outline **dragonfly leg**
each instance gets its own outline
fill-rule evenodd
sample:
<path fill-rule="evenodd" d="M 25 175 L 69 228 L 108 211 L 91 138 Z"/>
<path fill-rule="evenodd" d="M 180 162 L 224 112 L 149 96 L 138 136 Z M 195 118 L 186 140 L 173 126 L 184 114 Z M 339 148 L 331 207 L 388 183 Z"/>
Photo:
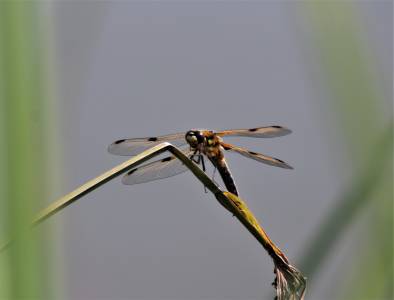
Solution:
<path fill-rule="evenodd" d="M 192 155 L 190 157 L 191 160 L 198 164 L 200 164 L 200 155 L 201 154 L 197 155 L 198 150 L 197 148 Z M 196 157 L 197 156 L 197 159 Z"/>
<path fill-rule="evenodd" d="M 204 173 L 206 171 L 204 157 L 201 153 L 199 156 L 200 156 L 202 166 Z"/>
<path fill-rule="evenodd" d="M 206 170 L 204 157 L 200 152 L 199 156 L 201 160 L 202 168 L 205 173 Z M 206 186 L 204 184 L 204 189 L 205 193 L 208 193 Z"/>
<path fill-rule="evenodd" d="M 197 148 L 192 155 L 190 157 L 191 160 L 198 164 L 201 162 L 203 171 L 205 172 L 206 170 L 204 156 L 203 156 L 200 151 L 199 154 L 197 154 L 198 150 Z M 206 194 L 208 192 L 206 187 L 204 185 L 204 190 Z"/>

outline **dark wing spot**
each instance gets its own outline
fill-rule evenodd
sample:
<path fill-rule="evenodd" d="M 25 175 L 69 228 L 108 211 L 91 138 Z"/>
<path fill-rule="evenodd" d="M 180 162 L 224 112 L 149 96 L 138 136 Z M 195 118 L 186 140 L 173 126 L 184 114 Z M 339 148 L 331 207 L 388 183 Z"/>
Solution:
<path fill-rule="evenodd" d="M 156 137 L 152 137 L 147 140 L 149 141 L 156 141 L 159 139 Z"/>
<path fill-rule="evenodd" d="M 258 155 L 258 153 L 252 151 L 248 151 L 250 155 L 251 154 L 254 155 Z"/>
<path fill-rule="evenodd" d="M 281 126 L 276 125 L 272 126 L 271 127 L 280 129 L 284 127 Z"/>
<path fill-rule="evenodd" d="M 248 130 L 250 132 L 254 132 L 258 130 L 260 128 L 252 128 Z"/>
<path fill-rule="evenodd" d="M 174 158 L 170 156 L 168 157 L 167 157 L 163 159 L 162 158 L 162 162 L 167 162 L 172 160 Z"/>
<path fill-rule="evenodd" d="M 137 171 L 139 169 L 137 168 L 131 170 L 126 174 L 130 175 Z"/>
<path fill-rule="evenodd" d="M 223 145 L 222 146 L 224 150 L 230 150 L 233 148 Z"/>
<path fill-rule="evenodd" d="M 277 158 L 274 159 L 277 160 L 279 162 L 286 164 L 284 161 Z"/>
<path fill-rule="evenodd" d="M 113 143 L 115 144 L 119 144 L 124 142 L 126 140 L 124 139 L 120 139 L 122 140 L 118 140 Z"/>

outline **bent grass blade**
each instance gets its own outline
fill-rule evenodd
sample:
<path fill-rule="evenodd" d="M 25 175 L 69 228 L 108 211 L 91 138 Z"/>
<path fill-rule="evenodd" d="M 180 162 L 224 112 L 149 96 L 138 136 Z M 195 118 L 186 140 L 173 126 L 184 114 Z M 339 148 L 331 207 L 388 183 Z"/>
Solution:
<path fill-rule="evenodd" d="M 37 214 L 30 226 L 34 227 L 48 218 L 109 181 L 152 158 L 166 151 L 168 151 L 184 163 L 187 168 L 214 194 L 219 203 L 234 215 L 260 243 L 268 253 L 274 261 L 276 278 L 273 284 L 276 287 L 277 300 L 298 299 L 303 299 L 306 286 L 306 279 L 296 268 L 291 265 L 286 257 L 280 249 L 272 242 L 255 217 L 244 202 L 238 197 L 228 192 L 223 192 L 212 180 L 212 179 L 181 151 L 170 143 L 164 142 L 149 149 L 137 155 L 97 177 L 87 182 L 70 193 L 62 197 Z M 11 240 L 0 248 L 0 253 L 8 248 L 11 244 Z"/>
<path fill-rule="evenodd" d="M 292 300 L 303 299 L 304 297 L 306 286 L 306 278 L 293 266 L 289 262 L 287 258 L 283 253 L 271 240 L 247 206 L 245 202 L 238 197 L 228 192 L 223 192 L 216 195 L 220 203 L 222 201 L 227 204 L 227 200 L 231 203 L 233 210 L 230 210 L 247 229 L 260 243 L 272 258 L 275 266 L 274 273 L 276 274 L 276 278 L 273 284 L 276 289 L 276 299 L 281 300 Z M 225 198 L 222 197 L 223 194 Z"/>

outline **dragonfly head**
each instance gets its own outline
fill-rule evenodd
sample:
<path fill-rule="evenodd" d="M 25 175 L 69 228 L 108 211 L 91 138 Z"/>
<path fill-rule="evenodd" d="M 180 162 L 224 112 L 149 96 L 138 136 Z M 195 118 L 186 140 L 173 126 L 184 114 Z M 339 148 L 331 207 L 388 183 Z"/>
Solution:
<path fill-rule="evenodd" d="M 190 146 L 192 148 L 196 148 L 200 145 L 204 143 L 204 136 L 201 131 L 197 130 L 191 130 L 186 133 L 185 138 L 187 142 Z"/>

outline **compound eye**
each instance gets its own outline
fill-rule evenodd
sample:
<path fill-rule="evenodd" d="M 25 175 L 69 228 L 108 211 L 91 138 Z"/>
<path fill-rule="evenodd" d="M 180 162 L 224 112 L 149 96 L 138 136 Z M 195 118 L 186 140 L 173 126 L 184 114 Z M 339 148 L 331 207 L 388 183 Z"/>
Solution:
<path fill-rule="evenodd" d="M 186 140 L 190 143 L 193 144 L 197 143 L 198 140 L 195 134 L 191 132 L 188 132 L 186 136 Z"/>
<path fill-rule="evenodd" d="M 197 143 L 198 141 L 197 137 L 194 135 L 192 135 L 188 137 L 188 140 L 193 143 Z"/>

